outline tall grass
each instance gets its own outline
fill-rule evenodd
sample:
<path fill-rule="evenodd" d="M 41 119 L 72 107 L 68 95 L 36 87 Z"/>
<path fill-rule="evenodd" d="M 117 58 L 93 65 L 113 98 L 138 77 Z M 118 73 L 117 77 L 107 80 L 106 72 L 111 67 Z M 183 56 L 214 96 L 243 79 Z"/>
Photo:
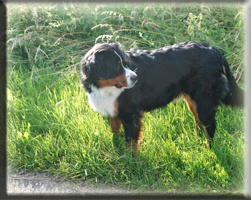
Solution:
<path fill-rule="evenodd" d="M 109 5 L 109 6 L 90 4 L 44 4 L 40 5 L 26 4 L 20 6 L 9 4 L 8 9 L 8 38 L 9 62 L 14 65 L 21 62 L 25 65 L 26 69 L 32 69 L 32 65 L 45 66 L 46 64 L 58 66 L 63 64 L 76 66 L 89 48 L 93 46 L 95 42 L 112 42 L 117 41 L 122 43 L 126 49 L 133 48 L 153 49 L 183 41 L 198 40 L 208 43 L 216 47 L 225 55 L 236 78 L 243 80 L 243 42 L 244 38 L 243 7 L 240 5 L 231 5 L 218 6 L 199 4 L 183 4 L 178 5 L 172 4 L 145 4 L 144 6 L 136 4 L 131 5 L 127 4 Z"/>
<path fill-rule="evenodd" d="M 151 49 L 188 40 L 200 40 L 211 44 L 219 49 L 228 60 L 231 68 L 240 84 L 243 84 L 243 19 L 242 6 L 216 6 L 199 4 L 183 5 L 166 4 L 162 5 L 156 4 L 133 5 L 123 4 L 106 6 L 102 5 L 78 4 L 15 5 L 7 4 L 8 14 L 8 128 L 7 142 L 8 163 L 21 171 L 44 171 L 59 178 L 86 183 L 93 181 L 119 185 L 137 192 L 141 191 L 177 193 L 241 193 L 243 189 L 243 161 L 244 157 L 243 142 L 243 110 L 220 107 L 217 116 L 217 128 L 214 143 L 211 150 L 202 146 L 205 136 L 199 137 L 196 131 L 192 115 L 183 103 L 169 104 L 165 109 L 157 109 L 145 114 L 144 123 L 144 140 L 140 148 L 140 153 L 135 156 L 124 152 L 124 138 L 114 137 L 106 117 L 92 111 L 88 105 L 87 97 L 80 85 L 79 68 L 80 60 L 95 42 L 121 42 L 126 49 L 133 48 Z"/>

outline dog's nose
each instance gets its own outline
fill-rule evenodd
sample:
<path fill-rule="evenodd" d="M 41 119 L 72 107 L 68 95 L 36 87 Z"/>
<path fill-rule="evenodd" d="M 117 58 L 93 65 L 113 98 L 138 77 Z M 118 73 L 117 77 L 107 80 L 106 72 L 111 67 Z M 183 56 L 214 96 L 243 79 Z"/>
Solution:
<path fill-rule="evenodd" d="M 129 78 L 134 82 L 137 81 L 138 77 L 136 74 L 131 74 L 133 75 Z"/>

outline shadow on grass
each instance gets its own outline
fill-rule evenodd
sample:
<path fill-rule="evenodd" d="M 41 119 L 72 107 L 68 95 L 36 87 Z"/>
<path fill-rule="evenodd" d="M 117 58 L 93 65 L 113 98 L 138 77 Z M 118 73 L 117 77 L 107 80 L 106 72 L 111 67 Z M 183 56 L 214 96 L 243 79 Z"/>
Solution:
<path fill-rule="evenodd" d="M 215 143 L 212 145 L 211 152 L 212 150 L 215 154 L 217 159 L 217 163 L 226 171 L 230 179 L 232 179 L 231 183 L 230 190 L 232 189 L 233 191 L 236 190 L 240 191 L 241 187 L 243 190 L 244 186 L 244 160 L 242 156 L 238 157 L 231 152 L 230 146 L 225 146 L 223 145 L 221 146 Z M 227 179 L 226 180 L 226 184 L 228 184 L 229 183 Z M 233 143 L 232 148 L 236 149 L 235 148 Z"/>

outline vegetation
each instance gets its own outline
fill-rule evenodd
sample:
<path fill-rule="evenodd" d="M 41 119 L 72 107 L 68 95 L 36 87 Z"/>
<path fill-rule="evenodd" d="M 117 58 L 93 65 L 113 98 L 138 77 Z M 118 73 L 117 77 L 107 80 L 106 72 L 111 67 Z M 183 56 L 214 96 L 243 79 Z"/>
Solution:
<path fill-rule="evenodd" d="M 24 172 L 29 171 L 39 172 L 43 171 L 60 178 L 75 181 L 108 183 L 125 187 L 135 192 L 158 192 L 199 194 L 203 193 L 242 193 L 244 180 L 244 148 L 243 117 L 244 113 L 242 109 L 231 109 L 223 106 L 219 108 L 217 116 L 217 128 L 214 143 L 211 149 L 204 147 L 203 143 L 205 136 L 200 137 L 196 132 L 192 114 L 188 110 L 183 102 L 171 103 L 165 108 L 155 110 L 145 114 L 144 123 L 144 140 L 137 155 L 132 156 L 130 152 L 124 153 L 124 137 L 118 138 L 114 137 L 106 117 L 92 111 L 88 104 L 88 99 L 80 85 L 80 62 L 86 52 L 97 42 L 121 42 L 126 51 L 131 48 L 152 49 L 188 40 L 200 40 L 217 47 L 227 59 L 238 84 L 243 87 L 243 56 L 244 52 L 243 43 L 243 7 L 239 5 L 175 4 L 144 4 L 140 5 L 132 4 L 103 5 L 85 4 L 7 4 L 8 12 L 8 113 L 7 117 L 8 123 L 7 143 L 8 163 L 14 168 Z"/>

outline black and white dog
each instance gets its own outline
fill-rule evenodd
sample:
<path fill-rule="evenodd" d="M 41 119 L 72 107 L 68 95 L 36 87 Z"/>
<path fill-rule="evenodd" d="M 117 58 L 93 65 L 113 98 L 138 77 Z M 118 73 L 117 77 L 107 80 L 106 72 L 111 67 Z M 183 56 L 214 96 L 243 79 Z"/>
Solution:
<path fill-rule="evenodd" d="M 243 107 L 243 97 L 244 91 L 239 87 L 230 71 L 229 66 L 226 60 L 217 49 L 204 43 L 189 41 L 153 50 L 139 50 L 133 49 L 125 52 L 119 43 L 104 44 L 97 44 L 87 53 L 82 61 L 81 78 L 84 87 L 88 94 L 90 107 L 102 114 L 109 117 L 112 130 L 119 135 L 121 126 L 123 123 L 125 134 L 125 141 L 136 150 L 142 139 L 142 125 L 141 121 L 144 111 L 149 111 L 156 108 L 165 106 L 170 102 L 178 98 L 183 98 L 186 102 L 189 109 L 194 116 L 195 123 L 200 126 L 205 127 L 210 144 L 214 137 L 216 126 L 216 121 L 215 119 L 217 108 L 222 103 L 229 106 Z"/>

